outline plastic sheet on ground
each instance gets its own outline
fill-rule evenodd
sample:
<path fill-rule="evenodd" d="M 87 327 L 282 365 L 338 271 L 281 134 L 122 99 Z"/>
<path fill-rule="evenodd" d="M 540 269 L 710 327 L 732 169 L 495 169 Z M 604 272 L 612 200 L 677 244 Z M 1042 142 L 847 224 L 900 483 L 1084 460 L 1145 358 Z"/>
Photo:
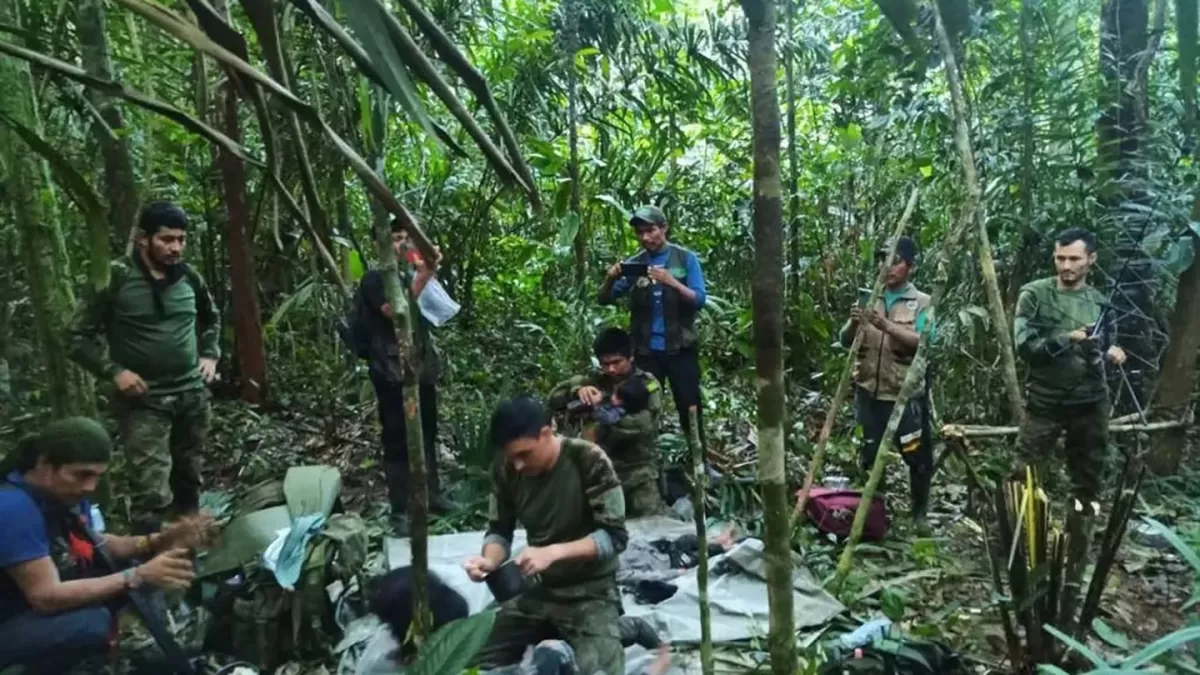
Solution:
<path fill-rule="evenodd" d="M 726 554 L 709 558 L 710 570 L 729 569 L 725 574 L 709 573 L 709 593 L 714 644 L 743 641 L 767 635 L 769 616 L 762 541 L 747 538 Z M 674 596 L 656 605 L 639 605 L 630 594 L 623 598 L 627 615 L 644 617 L 654 625 L 661 637 L 678 649 L 685 643 L 698 643 L 700 639 L 699 610 L 695 569 L 675 578 L 673 583 L 678 589 Z M 429 568 L 462 595 L 472 613 L 481 611 L 493 601 L 487 585 L 470 581 L 461 564 L 469 556 L 478 554 L 483 540 L 482 531 L 433 536 L 429 541 Z M 823 590 L 812 574 L 797 561 L 793 574 L 793 601 L 797 629 L 811 629 L 825 624 L 844 609 L 839 602 Z M 695 532 L 693 524 L 662 517 L 630 520 L 627 525 L 631 541 L 647 542 L 662 539 L 672 539 Z M 381 629 L 372 637 L 360 662 L 356 675 L 372 675 L 372 654 L 388 654 L 396 647 L 387 629 Z M 388 538 L 385 542 L 388 567 L 394 569 L 410 564 L 411 552 L 408 539 Z M 654 656 L 642 648 L 634 646 L 627 649 L 626 675 L 641 673 Z M 684 652 L 673 656 L 671 674 L 699 673 L 696 654 Z M 514 536 L 513 551 L 526 545 L 525 532 L 519 529 Z"/>

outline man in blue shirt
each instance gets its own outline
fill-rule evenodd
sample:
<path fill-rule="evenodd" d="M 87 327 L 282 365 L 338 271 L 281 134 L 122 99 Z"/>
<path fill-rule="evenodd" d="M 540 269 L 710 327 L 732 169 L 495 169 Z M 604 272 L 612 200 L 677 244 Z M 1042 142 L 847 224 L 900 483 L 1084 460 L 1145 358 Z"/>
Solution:
<path fill-rule="evenodd" d="M 634 341 L 636 366 L 663 381 L 669 382 L 685 434 L 689 429 L 688 408 L 696 406 L 701 444 L 705 442 L 701 402 L 701 380 L 698 351 L 698 333 L 695 323 L 696 315 L 705 306 L 706 294 L 703 273 L 697 257 L 694 253 L 667 240 L 669 224 L 662 210 L 655 206 L 643 206 L 634 213 L 630 222 L 644 251 L 609 269 L 597 296 L 601 304 L 613 304 L 619 298 L 627 296 L 631 314 L 630 331 Z M 645 273 L 622 265 L 647 266 Z"/>
<path fill-rule="evenodd" d="M 876 263 L 886 268 L 884 294 L 872 308 L 857 306 L 850 309 L 850 319 L 842 329 L 840 339 L 844 346 L 851 347 L 857 331 L 862 330 L 862 338 L 854 365 L 856 415 L 863 430 L 860 462 L 865 472 L 872 466 L 896 400 L 927 323 L 931 304 L 930 296 L 917 290 L 909 280 L 916 263 L 917 250 L 915 242 L 909 237 L 901 237 L 896 244 L 895 257 L 888 262 L 887 257 L 890 247 L 880 247 L 876 253 Z M 894 448 L 900 453 L 909 467 L 912 496 L 912 516 L 919 529 L 924 529 L 932 477 L 933 457 L 928 410 L 928 381 L 926 387 L 907 404 L 897 431 Z"/>
<path fill-rule="evenodd" d="M 126 600 L 128 592 L 145 584 L 156 588 L 187 589 L 194 577 L 188 549 L 198 543 L 205 527 L 201 518 L 187 519 L 147 537 L 101 536 L 113 560 L 136 563 L 117 573 L 105 567 L 97 553 L 87 500 L 107 468 L 113 444 L 104 428 L 90 418 L 76 417 L 53 422 L 36 435 L 25 439 L 0 465 L 0 669 L 21 663 L 28 675 L 67 672 L 72 666 L 107 654 L 114 626 L 114 610 Z"/>

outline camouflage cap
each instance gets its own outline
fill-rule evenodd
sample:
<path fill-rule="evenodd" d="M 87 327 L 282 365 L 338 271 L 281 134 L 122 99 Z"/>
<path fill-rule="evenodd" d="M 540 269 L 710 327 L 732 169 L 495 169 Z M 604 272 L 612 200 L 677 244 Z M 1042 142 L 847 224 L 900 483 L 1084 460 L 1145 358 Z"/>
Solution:
<path fill-rule="evenodd" d="M 665 214 L 659 207 L 651 205 L 646 205 L 639 208 L 635 211 L 630 219 L 630 225 L 635 227 L 638 222 L 664 227 L 668 224 Z"/>

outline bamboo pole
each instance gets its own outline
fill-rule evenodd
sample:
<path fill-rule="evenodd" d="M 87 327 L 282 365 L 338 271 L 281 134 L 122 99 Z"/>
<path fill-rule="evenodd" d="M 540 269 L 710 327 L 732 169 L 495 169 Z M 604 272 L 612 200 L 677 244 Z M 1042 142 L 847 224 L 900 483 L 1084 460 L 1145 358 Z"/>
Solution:
<path fill-rule="evenodd" d="M 847 362 L 822 426 L 810 465 L 791 517 L 793 530 L 798 520 L 803 514 L 815 477 L 822 470 L 825 453 L 835 420 L 840 409 L 849 393 L 853 368 L 863 338 L 863 326 L 860 322 L 853 343 L 848 351 Z M 920 188 L 913 188 L 903 213 L 896 226 L 890 243 L 889 260 L 894 257 L 897 242 L 905 231 L 914 212 L 919 196 Z M 871 308 L 882 295 L 886 277 L 886 268 L 882 267 L 878 271 L 872 294 L 866 306 Z"/>
<path fill-rule="evenodd" d="M 1019 434 L 1019 427 L 1013 426 L 1002 426 L 998 427 L 969 425 L 947 424 L 942 427 L 942 436 L 948 438 L 982 438 L 1011 436 Z M 1127 433 L 1150 432 L 1169 430 L 1187 426 L 1191 424 L 1191 419 L 1152 422 L 1145 424 L 1130 423 L 1120 424 L 1110 424 L 1107 430 L 1111 433 Z"/>
<path fill-rule="evenodd" d="M 1001 353 L 1003 379 L 1008 397 L 1012 419 L 1019 422 L 1023 416 L 1023 405 L 1009 323 L 1000 292 L 986 224 L 980 210 L 981 190 L 972 145 L 968 121 L 969 115 L 953 47 L 946 31 L 938 2 L 933 4 L 937 36 L 941 47 L 944 71 L 950 92 L 955 124 L 955 140 L 962 164 L 967 195 L 964 207 L 963 219 L 974 224 L 981 272 L 985 285 L 993 328 Z"/>
<path fill-rule="evenodd" d="M 705 468 L 705 451 L 699 437 L 698 409 L 693 406 L 688 408 L 689 428 L 687 441 L 690 447 L 693 467 L 693 508 L 698 546 L 697 589 L 700 614 L 701 635 L 700 652 L 702 671 L 703 675 L 712 675 L 714 671 L 711 625 L 711 612 L 708 595 L 708 551 L 707 540 L 706 507 L 708 484 L 708 474 Z"/>

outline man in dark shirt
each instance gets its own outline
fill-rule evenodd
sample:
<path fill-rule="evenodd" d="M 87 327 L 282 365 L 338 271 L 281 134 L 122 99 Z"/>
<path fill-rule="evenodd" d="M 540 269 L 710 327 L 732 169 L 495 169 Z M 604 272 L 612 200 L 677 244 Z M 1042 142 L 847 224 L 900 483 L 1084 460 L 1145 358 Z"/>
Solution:
<path fill-rule="evenodd" d="M 147 560 L 117 573 L 98 567 L 88 499 L 111 459 L 112 443 L 105 429 L 91 419 L 76 417 L 50 423 L 36 436 L 25 438 L 0 466 L 0 669 L 20 663 L 29 675 L 67 672 L 75 664 L 107 653 L 114 627 L 114 610 L 123 603 L 129 590 L 146 585 L 170 589 L 188 588 L 194 576 L 187 549 L 199 544 L 205 518 L 185 519 L 150 536 L 127 537 L 103 535 L 104 544 L 115 561 Z"/>
<path fill-rule="evenodd" d="M 562 639 L 570 645 L 582 675 L 625 673 L 619 621 L 621 603 L 616 581 L 619 556 L 627 544 L 624 499 L 620 482 L 605 452 L 590 442 L 555 435 L 548 414 L 540 403 L 526 397 L 499 404 L 491 420 L 491 439 L 501 451 L 493 468 L 494 487 L 489 507 L 489 524 L 480 556 L 473 557 L 463 564 L 472 580 L 479 582 L 507 560 L 518 522 L 526 529 L 528 545 L 511 560 L 528 577 L 540 574 L 540 582 L 502 605 L 487 644 L 473 660 L 476 664 L 489 669 L 519 662 L 526 648 L 548 639 Z"/>
<path fill-rule="evenodd" d="M 391 525 L 396 536 L 408 536 L 407 510 L 410 485 L 407 430 L 403 395 L 404 377 L 399 358 L 399 347 L 392 318 L 393 309 L 387 301 L 382 273 L 376 268 L 368 272 L 361 281 L 362 298 L 366 305 L 370 338 L 369 372 L 376 393 L 381 424 L 388 497 L 392 513 Z M 438 428 L 437 381 L 440 375 L 440 358 L 431 331 L 432 327 L 413 301 L 410 305 L 417 321 L 414 327 L 414 339 L 419 358 L 418 371 L 421 426 L 429 491 L 429 505 L 434 512 L 448 512 L 454 507 L 441 491 L 436 450 Z M 393 225 L 392 240 L 398 264 L 401 268 L 401 285 L 415 302 L 434 277 L 436 265 L 428 265 L 411 244 L 407 233 L 398 223 Z"/>
<path fill-rule="evenodd" d="M 219 348 L 220 319 L 203 279 L 182 260 L 190 222 L 184 210 L 169 202 L 153 202 L 140 215 L 136 253 L 112 263 L 110 285 L 89 297 L 79 308 L 69 332 L 72 358 L 97 378 L 112 380 L 117 390 L 112 400 L 127 454 L 127 491 L 132 511 L 144 521 L 136 526 L 143 531 L 153 530 L 173 509 L 178 515 L 197 512 L 201 487 L 200 459 L 210 423 L 209 393 L 205 385 L 215 380 Z"/>

